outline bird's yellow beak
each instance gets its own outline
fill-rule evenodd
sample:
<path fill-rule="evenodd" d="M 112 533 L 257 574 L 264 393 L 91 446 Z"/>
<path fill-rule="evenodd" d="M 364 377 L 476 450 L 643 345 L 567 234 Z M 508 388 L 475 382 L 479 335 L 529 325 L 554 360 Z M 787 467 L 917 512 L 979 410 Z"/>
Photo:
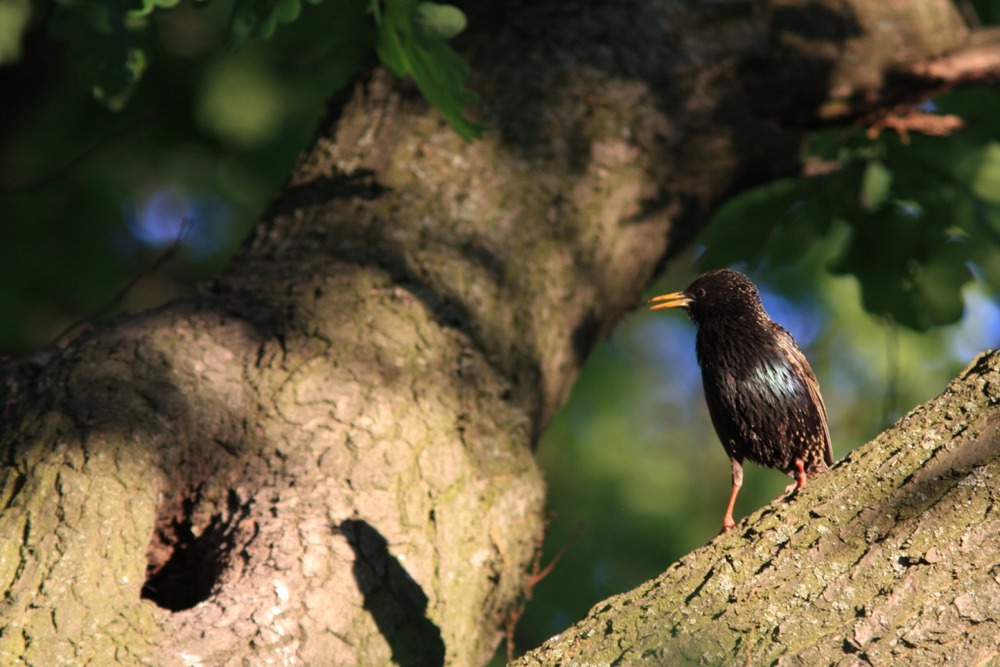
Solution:
<path fill-rule="evenodd" d="M 693 300 L 683 292 L 675 292 L 654 297 L 647 302 L 657 304 L 650 306 L 650 310 L 663 309 L 681 307 L 687 307 Z"/>

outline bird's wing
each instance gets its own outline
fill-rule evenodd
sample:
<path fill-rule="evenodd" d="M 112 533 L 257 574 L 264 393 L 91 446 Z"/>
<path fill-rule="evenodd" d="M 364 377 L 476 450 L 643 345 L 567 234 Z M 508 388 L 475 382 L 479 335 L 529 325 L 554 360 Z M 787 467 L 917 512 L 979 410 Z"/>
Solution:
<path fill-rule="evenodd" d="M 780 346 L 793 367 L 797 376 L 804 378 L 809 402 L 819 421 L 822 435 L 825 444 L 824 453 L 825 463 L 829 466 L 833 464 L 832 448 L 825 405 L 821 395 L 818 381 L 808 361 L 791 335 L 779 325 L 775 325 L 778 333 L 777 339 Z"/>

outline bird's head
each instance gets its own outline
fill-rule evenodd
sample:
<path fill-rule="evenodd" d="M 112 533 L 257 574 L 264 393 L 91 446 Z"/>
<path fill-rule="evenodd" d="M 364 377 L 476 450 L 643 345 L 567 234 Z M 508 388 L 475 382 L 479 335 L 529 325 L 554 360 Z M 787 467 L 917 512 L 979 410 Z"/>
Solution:
<path fill-rule="evenodd" d="M 650 299 L 650 310 L 681 307 L 686 308 L 691 318 L 699 323 L 720 317 L 732 318 L 745 317 L 759 318 L 765 315 L 756 286 L 743 274 L 731 269 L 720 269 L 705 273 L 694 280 L 684 291 L 661 295 Z"/>

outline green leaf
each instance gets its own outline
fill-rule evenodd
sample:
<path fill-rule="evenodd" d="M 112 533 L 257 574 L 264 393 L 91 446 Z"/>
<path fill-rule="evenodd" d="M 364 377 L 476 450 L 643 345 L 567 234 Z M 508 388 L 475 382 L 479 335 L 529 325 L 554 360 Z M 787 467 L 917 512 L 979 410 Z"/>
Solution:
<path fill-rule="evenodd" d="M 742 261 L 754 262 L 758 260 L 777 221 L 789 213 L 800 196 L 801 182 L 795 179 L 779 179 L 768 184 L 750 189 L 727 200 L 712 217 L 703 235 L 699 238 L 707 247 L 700 261 L 707 267 L 724 266 Z"/>
<path fill-rule="evenodd" d="M 781 179 L 748 190 L 730 199 L 715 213 L 700 240 L 706 248 L 699 262 L 706 268 L 725 266 L 741 262 L 758 264 L 766 257 L 776 263 L 795 262 L 828 231 L 837 207 L 827 203 L 819 182 L 805 179 Z"/>
<path fill-rule="evenodd" d="M 454 6 L 429 2 L 421 2 L 414 8 L 413 23 L 418 38 L 428 43 L 435 41 L 446 41 L 456 36 L 466 28 L 467 23 L 464 13 Z"/>
<path fill-rule="evenodd" d="M 279 23 L 290 23 L 296 20 L 301 12 L 301 3 L 297 0 L 235 0 L 228 28 L 228 43 L 234 48 L 242 47 L 254 40 L 271 38 Z"/>
<path fill-rule="evenodd" d="M 167 9 L 172 8 L 180 4 L 181 0 L 140 0 L 141 6 L 133 9 L 129 11 L 130 16 L 147 16 L 157 9 Z"/>
<path fill-rule="evenodd" d="M 382 63 L 399 78 L 407 76 L 411 70 L 409 60 L 408 50 L 403 41 L 408 38 L 410 25 L 408 19 L 412 3 L 407 0 L 387 0 L 385 11 L 374 13 L 379 26 L 376 46 L 377 52 Z"/>
<path fill-rule="evenodd" d="M 874 211 L 881 207 L 888 198 L 893 178 L 892 172 L 880 160 L 871 160 L 863 171 L 860 195 L 860 203 L 863 208 L 869 211 Z"/>
<path fill-rule="evenodd" d="M 478 101 L 477 95 L 463 85 L 469 75 L 469 68 L 466 62 L 446 44 L 446 40 L 461 31 L 465 25 L 465 17 L 460 10 L 452 6 L 433 3 L 416 3 L 412 0 L 386 0 L 380 11 L 374 12 L 378 25 L 377 52 L 382 62 L 398 77 L 410 76 L 423 95 L 445 118 L 463 138 L 469 139 L 480 136 L 483 127 L 466 118 L 465 107 Z"/>
<path fill-rule="evenodd" d="M 948 237 L 946 223 L 925 212 L 913 212 L 894 207 L 886 207 L 874 214 L 850 219 L 852 237 L 830 269 L 836 273 L 853 274 L 860 282 L 864 308 L 872 313 L 889 316 L 898 322 L 918 331 L 924 331 L 933 326 L 949 324 L 959 321 L 963 312 L 962 287 L 973 278 L 968 266 L 974 246 L 965 240 Z"/>

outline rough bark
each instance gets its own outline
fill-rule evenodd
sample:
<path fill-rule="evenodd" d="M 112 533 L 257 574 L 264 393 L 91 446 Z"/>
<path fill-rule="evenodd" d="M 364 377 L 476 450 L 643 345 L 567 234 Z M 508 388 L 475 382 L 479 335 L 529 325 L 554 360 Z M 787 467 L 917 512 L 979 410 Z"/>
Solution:
<path fill-rule="evenodd" d="M 965 44 L 967 34 L 945 0 L 914 3 L 926 11 L 889 22 L 908 51 L 867 59 L 864 75 L 838 59 L 873 42 L 860 27 L 828 52 L 826 87 L 802 96 L 780 84 L 799 51 L 778 16 L 801 18 L 821 10 L 852 18 L 850 4 L 826 10 L 822 2 L 763 14 L 746 2 L 483 3 L 475 8 L 467 44 L 490 130 L 483 141 L 463 143 L 406 87 L 376 69 L 331 105 L 331 117 L 225 275 L 190 299 L 101 327 L 62 348 L 6 369 L 0 478 L 0 657 L 5 664 L 261 664 L 269 661 L 311 664 L 478 664 L 491 654 L 530 583 L 526 575 L 541 529 L 543 486 L 530 452 L 534 440 L 565 396 L 587 352 L 634 303 L 666 256 L 690 239 L 707 213 L 734 189 L 799 169 L 800 119 L 820 119 L 821 100 L 870 92 L 871 70 L 887 73 Z"/>
<path fill-rule="evenodd" d="M 912 411 L 891 428 L 814 480 L 795 498 L 771 504 L 638 588 L 600 603 L 580 622 L 513 664 L 520 666 L 591 665 L 762 664 L 803 665 L 996 664 L 1000 650 L 1000 351 L 983 354 L 939 397 Z"/>

